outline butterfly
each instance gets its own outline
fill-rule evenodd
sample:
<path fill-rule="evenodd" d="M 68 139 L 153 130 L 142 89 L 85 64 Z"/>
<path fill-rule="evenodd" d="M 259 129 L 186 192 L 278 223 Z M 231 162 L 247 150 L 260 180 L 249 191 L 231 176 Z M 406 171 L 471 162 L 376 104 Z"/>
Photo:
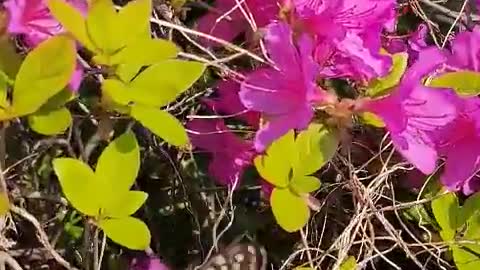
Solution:
<path fill-rule="evenodd" d="M 267 270 L 267 253 L 264 247 L 251 243 L 233 243 L 222 249 L 200 266 L 189 268 L 187 269 L 206 270 Z"/>

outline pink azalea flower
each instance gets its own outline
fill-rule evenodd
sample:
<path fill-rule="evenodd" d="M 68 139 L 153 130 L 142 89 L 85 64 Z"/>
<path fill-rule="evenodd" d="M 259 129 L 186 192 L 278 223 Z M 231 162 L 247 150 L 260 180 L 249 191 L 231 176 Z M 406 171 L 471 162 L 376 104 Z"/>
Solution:
<path fill-rule="evenodd" d="M 361 105 L 363 109 L 377 114 L 384 122 L 391 136 L 392 141 L 397 150 L 411 163 L 425 174 L 431 173 L 435 170 L 438 157 L 435 140 L 435 133 L 448 124 L 456 117 L 457 105 L 452 92 L 445 89 L 433 89 L 423 86 L 422 78 L 432 72 L 446 61 L 446 57 L 436 48 L 430 48 L 421 52 L 417 61 L 406 72 L 399 86 L 389 95 L 385 97 L 368 101 Z"/>
<path fill-rule="evenodd" d="M 444 170 L 440 180 L 449 190 L 456 191 L 461 190 L 464 194 L 469 195 L 480 189 L 480 180 L 476 175 L 480 169 L 480 100 L 477 96 L 472 98 L 458 99 L 461 104 L 461 109 L 457 118 L 438 135 L 438 149 L 439 153 L 446 157 Z"/>
<path fill-rule="evenodd" d="M 428 33 L 428 27 L 424 24 L 420 24 L 417 29 L 406 38 L 388 37 L 384 44 L 384 48 L 390 53 L 395 54 L 393 53 L 407 52 L 409 56 L 409 63 L 414 63 L 418 57 L 418 53 L 422 50 L 427 48 L 428 46 L 426 42 L 426 38 Z"/>
<path fill-rule="evenodd" d="M 50 37 L 64 32 L 64 29 L 58 21 L 54 19 L 46 5 L 46 0 L 8 0 L 3 4 L 9 13 L 9 21 L 7 29 L 9 33 L 23 36 L 26 45 L 33 48 L 43 41 Z M 80 65 L 78 65 L 70 83 L 71 89 L 76 91 L 80 85 L 83 75 L 83 70 Z M 86 0 L 67 0 L 85 15 L 87 8 Z"/>
<path fill-rule="evenodd" d="M 468 31 L 461 32 L 457 35 L 452 43 L 451 49 L 452 53 L 448 59 L 447 65 L 455 69 L 463 69 L 476 71 L 480 71 L 480 26 L 476 26 L 472 32 Z"/>
<path fill-rule="evenodd" d="M 187 123 L 187 127 L 192 145 L 197 148 L 202 149 L 212 154 L 212 158 L 208 168 L 209 174 L 221 185 L 231 186 L 240 180 L 246 167 L 251 166 L 255 153 L 253 146 L 248 142 L 243 140 L 231 132 L 225 125 L 221 119 L 206 120 L 202 119 L 196 119 Z"/>
<path fill-rule="evenodd" d="M 213 36 L 227 41 L 231 41 L 242 33 L 251 32 L 252 27 L 247 20 L 241 8 L 237 7 L 238 3 L 242 3 L 241 6 L 246 13 L 246 16 L 251 16 L 256 26 L 260 28 L 265 26 L 276 18 L 279 10 L 277 0 L 247 0 L 243 1 L 237 0 L 216 0 L 215 5 L 211 11 L 198 20 L 197 30 L 209 34 Z M 207 45 L 214 46 L 219 44 L 206 39 L 202 41 Z M 228 13 L 228 17 L 224 15 Z"/>
<path fill-rule="evenodd" d="M 231 115 L 243 121 L 249 125 L 253 127 L 258 128 L 260 117 L 259 113 L 250 111 L 242 104 L 239 97 L 240 85 L 239 83 L 233 80 L 224 80 L 216 85 L 216 91 L 217 97 L 213 98 L 204 99 L 203 102 L 207 105 L 215 112 L 219 114 L 226 115 Z"/>
<path fill-rule="evenodd" d="M 286 133 L 291 129 L 305 129 L 314 115 L 312 103 L 321 102 L 326 98 L 326 92 L 319 89 L 316 84 L 316 77 L 320 66 L 312 58 L 313 42 L 306 34 L 298 38 L 298 48 L 293 40 L 292 31 L 286 23 L 275 23 L 268 26 L 265 37 L 265 44 L 270 57 L 276 64 L 276 68 L 271 67 L 261 68 L 249 74 L 241 86 L 240 98 L 245 107 L 251 110 L 261 112 L 267 123 L 257 132 L 255 140 L 255 148 L 261 153 L 269 144 Z"/>
<path fill-rule="evenodd" d="M 324 44 L 331 44 L 336 50 L 330 57 L 329 64 L 321 73 L 330 77 L 337 77 L 348 76 L 360 80 L 369 80 L 375 77 L 386 75 L 391 64 L 391 59 L 380 54 L 380 38 L 383 29 L 393 31 L 395 23 L 395 1 L 391 0 L 343 0 L 333 1 L 311 0 L 285 0 L 287 6 L 295 7 L 293 22 L 298 27 L 315 35 L 317 44 L 321 47 L 317 51 L 316 59 L 320 62 L 325 61 Z"/>
<path fill-rule="evenodd" d="M 170 270 L 170 268 L 160 260 L 160 259 L 153 256 L 141 256 L 136 258 L 131 261 L 129 269 L 132 270 Z"/>

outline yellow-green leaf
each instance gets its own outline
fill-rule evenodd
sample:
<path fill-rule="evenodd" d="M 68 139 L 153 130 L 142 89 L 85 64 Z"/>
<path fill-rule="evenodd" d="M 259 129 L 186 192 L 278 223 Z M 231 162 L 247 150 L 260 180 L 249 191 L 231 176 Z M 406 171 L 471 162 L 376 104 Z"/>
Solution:
<path fill-rule="evenodd" d="M 28 120 L 29 126 L 36 132 L 40 134 L 47 135 L 53 135 L 60 134 L 64 133 L 67 128 L 71 125 L 72 121 L 72 117 L 70 112 L 67 108 L 63 107 L 55 110 L 47 111 L 40 111 L 34 114 L 28 116 Z"/>
<path fill-rule="evenodd" d="M 343 261 L 339 268 L 339 270 L 356 270 L 357 268 L 357 263 L 354 256 L 350 256 L 344 261 Z"/>
<path fill-rule="evenodd" d="M 376 127 L 381 128 L 385 127 L 385 125 L 381 118 L 374 114 L 369 112 L 365 112 L 361 114 L 361 120 L 365 123 L 372 126 Z"/>
<path fill-rule="evenodd" d="M 290 186 L 297 194 L 301 194 L 308 193 L 315 191 L 320 188 L 321 184 L 320 180 L 317 178 L 313 176 L 305 176 L 297 175 L 299 176 L 294 176 L 291 181 Z"/>
<path fill-rule="evenodd" d="M 192 86 L 192 85 L 201 75 L 206 67 L 202 64 L 197 62 L 177 60 L 166 60 L 149 67 L 141 73 L 129 84 L 129 88 L 135 91 L 134 97 L 136 102 L 141 104 L 162 107 L 173 101 L 182 93 Z"/>
<path fill-rule="evenodd" d="M 96 0 L 91 6 L 86 21 L 87 31 L 89 36 L 95 47 L 99 49 L 102 54 L 110 55 L 115 53 L 125 45 L 124 41 L 126 36 L 124 35 L 125 29 L 118 24 L 119 21 L 117 12 L 114 7 L 112 0 Z"/>
<path fill-rule="evenodd" d="M 82 14 L 75 8 L 63 0 L 49 0 L 47 4 L 52 14 L 63 26 L 66 30 L 70 33 L 86 48 L 91 51 L 95 51 L 95 47 L 90 38 L 87 31 L 86 25 L 86 21 Z"/>
<path fill-rule="evenodd" d="M 273 142 L 267 149 L 265 155 L 255 158 L 254 163 L 260 175 L 267 181 L 277 187 L 287 187 L 290 180 L 289 176 L 292 169 L 292 165 L 296 156 L 296 151 L 294 137 L 294 130 L 290 130 L 289 132 Z"/>
<path fill-rule="evenodd" d="M 122 105 L 128 105 L 132 102 L 133 102 L 135 98 L 134 97 L 135 94 L 132 89 L 129 89 L 127 85 L 121 81 L 113 79 L 107 79 L 102 82 L 102 91 L 106 94 L 115 102 Z"/>
<path fill-rule="evenodd" d="M 130 45 L 134 41 L 138 39 L 145 39 L 150 37 L 150 20 L 152 8 L 152 0 L 135 0 L 129 2 L 119 11 L 118 18 L 118 27 L 124 29 L 125 32 L 123 36 L 125 45 Z M 149 53 L 146 50 L 145 53 Z"/>
<path fill-rule="evenodd" d="M 59 180 L 62 190 L 66 197 L 73 206 L 76 209 L 86 215 L 92 216 L 96 216 L 99 214 L 100 206 L 101 194 L 98 193 L 98 188 L 94 173 L 89 166 L 78 160 L 70 158 L 56 158 L 53 162 L 53 168 Z"/>
<path fill-rule="evenodd" d="M 125 217 L 121 218 L 104 219 L 99 222 L 99 226 L 110 239 L 116 243 L 123 246 L 133 250 L 145 250 L 149 246 L 151 237 L 150 232 L 148 228 L 144 222 L 138 219 L 131 217 Z"/>
<path fill-rule="evenodd" d="M 445 73 L 433 78 L 428 82 L 428 86 L 432 87 L 443 88 L 450 88 L 455 90 L 458 94 L 468 96 L 477 96 L 480 92 L 480 72 L 470 71 L 460 71 L 454 72 Z"/>
<path fill-rule="evenodd" d="M 103 213 L 102 214 L 107 217 L 118 218 L 129 216 L 135 213 L 143 204 L 147 200 L 148 194 L 144 192 L 140 191 L 127 191 L 129 192 L 120 193 L 112 197 L 112 200 L 107 203 L 102 209 Z"/>
<path fill-rule="evenodd" d="M 112 64 L 125 64 L 139 66 L 145 66 L 150 65 L 172 58 L 176 57 L 178 50 L 175 44 L 169 41 L 160 39 L 153 39 L 149 38 L 147 39 L 139 39 L 129 44 L 123 49 L 116 54 L 112 56 L 111 61 Z"/>
<path fill-rule="evenodd" d="M 289 189 L 282 189 L 274 188 L 274 189 L 270 198 L 270 202 L 272 209 L 272 211 L 278 224 L 287 232 L 294 232 L 299 230 L 304 227 L 307 223 L 310 216 L 310 211 L 304 199 L 291 193 Z"/>
<path fill-rule="evenodd" d="M 458 225 L 459 216 L 461 215 L 461 211 L 458 200 L 454 192 L 449 192 L 433 200 L 431 204 L 433 213 L 438 224 L 442 230 L 442 237 L 446 238 L 445 241 L 453 240 L 455 236 Z"/>
<path fill-rule="evenodd" d="M 9 35 L 2 35 L 0 38 L 0 69 L 10 78 L 15 78 L 18 71 L 20 67 L 22 60 L 20 56 L 16 51 L 16 47 L 14 43 L 10 38 Z"/>
<path fill-rule="evenodd" d="M 367 95 L 372 97 L 376 97 L 387 94 L 389 90 L 398 85 L 407 67 L 408 59 L 408 53 L 397 53 L 392 55 L 392 67 L 390 73 L 384 77 L 373 80 L 369 85 L 367 91 Z"/>
<path fill-rule="evenodd" d="M 475 256 L 474 252 L 478 253 L 480 250 L 478 246 L 472 245 L 465 245 L 465 247 L 456 246 L 452 246 L 452 251 L 454 259 L 455 265 L 457 266 L 458 270 L 476 270 L 480 268 L 480 259 L 476 254 Z"/>
<path fill-rule="evenodd" d="M 19 116 L 29 114 L 36 111 L 52 97 L 61 91 L 68 83 L 73 73 L 76 63 L 76 51 L 74 41 L 63 35 L 59 35 L 51 38 L 41 43 L 32 51 L 27 56 L 21 66 L 16 78 L 13 94 L 13 110 Z"/>
<path fill-rule="evenodd" d="M 131 107 L 131 116 L 141 123 L 145 127 L 152 131 L 156 135 L 166 141 L 166 142 L 176 146 L 185 146 L 189 141 L 186 131 L 178 119 L 173 116 L 167 112 L 156 108 L 139 105 L 135 105 Z"/>
<path fill-rule="evenodd" d="M 4 108 L 4 109 L 10 106 L 10 105 L 7 98 L 8 92 L 9 83 L 8 80 L 9 80 L 7 75 L 1 71 L 0 72 L 0 108 Z"/>
<path fill-rule="evenodd" d="M 339 142 L 336 135 L 322 125 L 318 124 L 311 124 L 307 130 L 301 132 L 296 139 L 296 149 L 298 157 L 293 167 L 293 172 L 294 176 L 300 176 L 309 175 L 317 171 L 327 162 L 332 158 L 336 151 Z"/>
<path fill-rule="evenodd" d="M 142 65 L 141 65 L 121 64 L 116 67 L 115 73 L 122 82 L 127 83 L 131 82 L 131 81 L 139 72 L 142 67 Z"/>
<path fill-rule="evenodd" d="M 135 181 L 140 167 L 140 152 L 138 144 L 134 134 L 131 132 L 126 132 L 111 142 L 103 151 L 98 160 L 95 172 L 97 179 L 102 182 L 103 186 L 102 191 L 101 190 L 104 201 L 110 201 L 115 197 L 128 191 Z"/>
<path fill-rule="evenodd" d="M 9 194 L 5 191 L 1 191 L 0 194 L 0 216 L 5 216 L 3 215 L 7 214 L 10 209 L 10 203 L 8 195 Z"/>

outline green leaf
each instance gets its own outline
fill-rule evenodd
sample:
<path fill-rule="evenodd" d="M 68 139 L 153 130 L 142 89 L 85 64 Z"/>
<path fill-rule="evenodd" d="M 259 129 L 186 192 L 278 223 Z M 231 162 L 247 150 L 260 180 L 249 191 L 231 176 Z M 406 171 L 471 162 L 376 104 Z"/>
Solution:
<path fill-rule="evenodd" d="M 10 209 L 10 202 L 9 200 L 8 193 L 4 191 L 2 192 L 0 192 L 0 216 L 5 216 L 3 215 L 7 214 Z"/>
<path fill-rule="evenodd" d="M 480 73 L 472 71 L 460 71 L 456 72 L 451 72 L 442 74 L 436 77 L 431 79 L 427 85 L 431 87 L 444 88 L 450 88 L 455 90 L 458 94 L 468 96 L 475 96 L 480 94 Z"/>
<path fill-rule="evenodd" d="M 139 72 L 142 67 L 141 65 L 121 64 L 122 65 L 118 65 L 115 71 L 115 73 L 122 82 L 127 83 L 131 82 L 131 81 Z"/>
<path fill-rule="evenodd" d="M 132 90 L 128 88 L 126 84 L 121 81 L 113 79 L 107 79 L 102 82 L 102 91 L 108 95 L 115 102 L 122 105 L 128 105 L 133 102 L 134 98 L 134 94 Z"/>
<path fill-rule="evenodd" d="M 258 156 L 254 159 L 254 163 L 260 175 L 268 182 L 275 186 L 284 188 L 288 186 L 290 179 L 290 173 L 297 154 L 294 138 L 294 130 L 290 130 L 289 132 L 273 142 L 266 150 L 266 155 Z"/>
<path fill-rule="evenodd" d="M 361 114 L 361 120 L 366 124 L 376 127 L 381 128 L 385 127 L 385 125 L 381 118 L 374 114 L 369 112 L 365 112 Z"/>
<path fill-rule="evenodd" d="M 339 268 L 339 270 L 356 270 L 358 266 L 357 267 L 357 263 L 355 257 L 351 256 L 350 256 L 344 261 L 343 261 Z"/>
<path fill-rule="evenodd" d="M 453 240 L 455 236 L 458 226 L 458 216 L 461 211 L 459 206 L 458 199 L 453 191 L 443 195 L 432 201 L 431 206 L 436 220 L 438 224 L 442 230 L 442 237 L 446 237 L 445 241 Z"/>
<path fill-rule="evenodd" d="M 129 192 L 117 194 L 108 204 L 103 207 L 102 211 L 104 216 L 114 218 L 119 218 L 132 215 L 141 207 L 146 200 L 148 196 L 148 194 L 144 192 L 140 191 L 127 191 Z"/>
<path fill-rule="evenodd" d="M 296 146 L 298 157 L 293 168 L 293 172 L 294 176 L 300 176 L 312 174 L 320 169 L 326 162 L 332 158 L 336 151 L 339 142 L 335 135 L 321 125 L 317 124 L 311 124 L 307 130 L 301 132 L 297 137 L 296 142 Z"/>
<path fill-rule="evenodd" d="M 150 20 L 152 8 L 152 0 L 135 0 L 129 2 L 119 11 L 118 18 L 118 27 L 124 30 L 123 38 L 125 45 L 130 45 L 134 41 L 138 39 L 145 39 L 150 37 Z"/>
<path fill-rule="evenodd" d="M 110 143 L 104 150 L 98 160 L 95 172 L 97 179 L 103 183 L 102 193 L 103 201 L 108 202 L 114 200 L 120 194 L 127 192 L 131 187 L 135 181 L 140 167 L 140 152 L 138 144 L 134 134 L 131 132 L 126 132 Z"/>
<path fill-rule="evenodd" d="M 8 99 L 7 99 L 9 84 L 7 75 L 1 71 L 0 72 L 0 108 L 5 109 L 10 106 Z"/>
<path fill-rule="evenodd" d="M 478 212 L 474 215 L 470 216 L 466 222 L 467 226 L 463 238 L 467 240 L 480 240 L 480 216 Z"/>
<path fill-rule="evenodd" d="M 95 47 L 90 38 L 87 32 L 86 23 L 85 19 L 79 10 L 69 4 L 63 0 L 49 0 L 47 3 L 51 13 L 73 37 L 74 37 L 86 48 L 91 51 L 95 51 Z"/>
<path fill-rule="evenodd" d="M 111 55 L 115 53 L 125 45 L 124 40 L 125 36 L 124 33 L 125 29 L 118 24 L 119 20 L 117 11 L 116 11 L 112 0 L 95 0 L 91 5 L 86 21 L 87 31 L 88 34 L 95 47 L 99 49 L 102 54 Z"/>
<path fill-rule="evenodd" d="M 0 38 L 0 69 L 10 78 L 15 78 L 18 71 L 20 67 L 22 60 L 19 54 L 17 53 L 15 43 L 10 39 L 9 35 L 2 35 Z"/>
<path fill-rule="evenodd" d="M 139 39 L 129 45 L 116 54 L 112 56 L 111 61 L 112 64 L 126 64 L 138 66 L 145 66 L 150 65 L 172 58 L 176 57 L 178 50 L 175 44 L 169 41 L 160 39 L 153 39 L 150 38 L 146 39 Z"/>
<path fill-rule="evenodd" d="M 53 168 L 59 180 L 63 192 L 74 208 L 86 215 L 93 216 L 98 216 L 100 209 L 100 205 L 99 201 L 101 197 L 97 189 L 97 185 L 94 173 L 86 164 L 78 160 L 70 158 L 56 158 L 53 162 Z"/>
<path fill-rule="evenodd" d="M 110 239 L 116 243 L 133 250 L 145 250 L 149 246 L 151 237 L 150 232 L 148 228 L 144 222 L 138 219 L 131 217 L 124 217 L 122 218 L 106 219 L 99 221 L 99 226 Z"/>
<path fill-rule="evenodd" d="M 480 192 L 477 193 L 469 197 L 466 200 L 462 208 L 462 215 L 460 220 L 459 223 L 462 224 L 464 223 L 471 218 L 471 217 L 480 213 Z"/>
<path fill-rule="evenodd" d="M 40 134 L 47 135 L 53 135 L 60 134 L 64 133 L 67 128 L 71 125 L 72 121 L 72 117 L 70 112 L 67 108 L 63 107 L 55 110 L 47 111 L 40 111 L 37 113 L 28 116 L 28 120 L 29 126 L 36 132 Z"/>
<path fill-rule="evenodd" d="M 429 225 L 434 225 L 436 221 L 432 218 L 423 204 L 418 204 L 420 205 L 415 205 L 409 208 L 408 208 L 402 212 L 403 216 L 408 219 L 418 223 L 420 225 L 424 225 L 422 226 Z"/>
<path fill-rule="evenodd" d="M 156 135 L 166 141 L 166 142 L 175 146 L 184 146 L 188 144 L 189 140 L 185 129 L 180 122 L 180 121 L 170 114 L 157 108 L 143 106 L 139 105 L 135 105 L 131 107 L 130 115 L 151 131 Z"/>
<path fill-rule="evenodd" d="M 315 191 L 319 189 L 321 185 L 321 183 L 319 179 L 313 176 L 304 176 L 298 175 L 300 176 L 294 176 L 291 181 L 290 186 L 296 193 L 300 195 L 304 193 L 309 193 Z"/>
<path fill-rule="evenodd" d="M 150 66 L 136 77 L 128 86 L 135 92 L 133 101 L 140 104 L 162 107 L 173 101 L 182 93 L 192 86 L 192 85 L 201 75 L 206 67 L 202 64 L 197 62 L 177 60 L 167 60 L 151 66 Z"/>
<path fill-rule="evenodd" d="M 307 223 L 310 215 L 310 211 L 304 199 L 291 193 L 289 189 L 284 189 L 274 188 L 270 200 L 272 211 L 275 217 L 277 222 L 285 231 L 290 232 L 294 232 L 299 230 L 304 227 Z"/>
<path fill-rule="evenodd" d="M 49 99 L 46 103 L 41 106 L 40 111 L 47 111 L 59 109 L 63 107 L 68 102 L 74 99 L 75 96 L 71 93 L 73 92 L 67 88 L 64 88 L 64 89 Z"/>
<path fill-rule="evenodd" d="M 377 79 L 373 80 L 369 85 L 367 91 L 367 95 L 371 97 L 376 97 L 387 94 L 389 90 L 398 85 L 407 67 L 408 59 L 408 53 L 397 53 L 392 55 L 392 67 L 390 72 L 387 76 Z"/>
<path fill-rule="evenodd" d="M 51 37 L 51 38 L 41 43 L 32 51 L 27 56 L 22 64 L 16 78 L 13 94 L 13 111 L 19 116 L 29 114 L 36 111 L 52 97 L 63 89 L 68 83 L 75 68 L 76 62 L 76 51 L 74 41 L 63 35 Z"/>
<path fill-rule="evenodd" d="M 480 258 L 477 256 L 472 252 L 464 249 L 464 248 L 457 246 L 452 246 L 452 251 L 454 259 L 455 265 L 457 266 L 458 270 L 476 270 L 480 268 Z M 476 252 L 480 251 L 472 245 L 465 246 L 471 249 L 472 247 L 477 250 L 474 251 Z"/>

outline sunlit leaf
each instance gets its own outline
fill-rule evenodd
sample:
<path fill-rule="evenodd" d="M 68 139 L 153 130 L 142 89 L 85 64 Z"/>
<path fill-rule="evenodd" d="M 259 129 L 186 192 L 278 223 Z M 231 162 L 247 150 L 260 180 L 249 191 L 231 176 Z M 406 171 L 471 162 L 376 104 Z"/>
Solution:
<path fill-rule="evenodd" d="M 114 7 L 112 0 L 96 0 L 91 6 L 86 20 L 87 30 L 89 36 L 96 48 L 97 48 L 104 54 L 110 55 L 116 52 L 124 46 L 124 40 L 125 38 L 124 33 L 125 29 L 118 24 L 118 14 Z"/>
<path fill-rule="evenodd" d="M 319 189 L 321 185 L 321 183 L 319 179 L 313 176 L 305 176 L 297 175 L 299 176 L 294 176 L 291 181 L 290 186 L 296 193 L 300 194 L 305 193 L 309 193 L 315 191 Z"/>
<path fill-rule="evenodd" d="M 122 65 L 118 65 L 115 71 L 115 73 L 122 82 L 127 83 L 131 82 L 131 81 L 139 72 L 143 65 L 120 64 Z"/>
<path fill-rule="evenodd" d="M 70 33 L 85 47 L 91 51 L 95 51 L 95 47 L 90 38 L 87 31 L 85 18 L 83 16 L 78 10 L 63 0 L 48 0 L 47 4 L 52 14 L 62 25 L 66 30 Z"/>
<path fill-rule="evenodd" d="M 8 80 L 8 76 L 4 73 L 1 70 L 0 73 L 0 107 L 2 108 L 6 108 L 10 106 L 10 105 L 7 98 L 8 92 L 9 83 Z"/>
<path fill-rule="evenodd" d="M 296 143 L 298 158 L 293 168 L 293 172 L 295 176 L 309 175 L 317 171 L 327 162 L 331 159 L 336 152 L 339 143 L 337 137 L 331 131 L 319 124 L 311 124 L 307 130 L 303 131 L 297 136 Z"/>
<path fill-rule="evenodd" d="M 32 51 L 27 56 L 21 66 L 16 78 L 13 94 L 13 109 L 17 115 L 24 115 L 32 113 L 36 111 L 52 97 L 63 89 L 68 83 L 75 68 L 76 51 L 74 42 L 66 36 L 60 35 L 51 38 L 41 43 Z"/>
<path fill-rule="evenodd" d="M 53 168 L 59 180 L 62 190 L 66 197 L 76 209 L 84 214 L 92 216 L 98 215 L 100 207 L 99 199 L 101 199 L 101 195 L 99 194 L 94 173 L 89 166 L 78 160 L 70 158 L 56 158 L 53 162 Z"/>
<path fill-rule="evenodd" d="M 138 144 L 134 134 L 131 132 L 126 132 L 111 142 L 103 151 L 98 160 L 95 171 L 98 180 L 104 184 L 102 192 L 102 195 L 106 201 L 110 201 L 112 197 L 115 197 L 128 191 L 135 181 L 140 167 L 140 152 Z"/>
<path fill-rule="evenodd" d="M 397 53 L 392 55 L 392 67 L 390 73 L 384 77 L 377 79 L 373 80 L 369 85 L 367 91 L 367 95 L 373 97 L 381 96 L 382 95 L 387 94 L 389 90 L 398 85 L 407 67 L 408 59 L 408 53 Z"/>
<path fill-rule="evenodd" d="M 267 149 L 265 155 L 255 158 L 254 163 L 260 175 L 267 181 L 277 187 L 287 187 L 290 180 L 290 173 L 292 169 L 293 159 L 296 159 L 296 151 L 294 137 L 294 131 L 290 130 L 289 132 L 273 142 Z"/>
<path fill-rule="evenodd" d="M 356 270 L 357 268 L 357 263 L 354 256 L 350 256 L 344 261 L 343 261 L 339 268 L 339 270 Z"/>
<path fill-rule="evenodd" d="M 145 250 L 149 246 L 151 237 L 150 232 L 148 228 L 144 222 L 138 219 L 131 217 L 125 217 L 121 218 L 104 219 L 99 222 L 99 226 L 110 239 L 118 244 L 133 250 Z"/>
<path fill-rule="evenodd" d="M 138 105 L 131 106 L 131 116 L 134 118 L 151 131 L 156 135 L 164 140 L 169 143 L 176 146 L 184 146 L 189 142 L 188 137 L 185 129 L 180 122 L 180 121 L 170 114 L 162 110 L 156 108 Z"/>
<path fill-rule="evenodd" d="M 72 92 L 72 91 L 67 88 L 64 88 L 63 90 L 56 94 L 52 97 L 45 103 L 41 106 L 40 111 L 45 111 L 54 110 L 58 109 L 62 107 L 68 102 L 74 99 L 75 95 Z"/>
<path fill-rule="evenodd" d="M 112 56 L 111 61 L 112 64 L 126 64 L 138 66 L 145 66 L 150 65 L 166 60 L 170 58 L 174 58 L 177 54 L 178 50 L 175 44 L 169 41 L 160 39 L 153 39 L 149 38 L 147 39 L 139 39 L 130 44 L 125 48 L 116 54 Z"/>
<path fill-rule="evenodd" d="M 310 211 L 305 201 L 301 197 L 297 196 L 292 193 L 288 189 L 284 189 L 274 188 L 270 200 L 272 211 L 278 224 L 287 232 L 294 232 L 299 230 L 304 227 L 307 223 L 310 215 Z"/>
<path fill-rule="evenodd" d="M 455 234 L 458 227 L 458 216 L 461 211 L 458 200 L 454 192 L 449 192 L 432 201 L 431 206 L 436 220 L 438 224 L 441 228 L 443 237 L 447 237 L 446 241 L 454 239 Z"/>
<path fill-rule="evenodd" d="M 450 88 L 455 90 L 458 94 L 462 95 L 471 96 L 477 96 L 480 92 L 480 72 L 470 71 L 459 71 L 457 72 L 450 72 L 442 74 L 433 78 L 428 82 L 428 86 L 432 87 L 445 88 Z"/>
<path fill-rule="evenodd" d="M 467 198 L 462 207 L 462 211 L 461 220 L 459 220 L 459 224 L 462 224 L 471 218 L 472 216 L 480 214 L 480 192 L 477 193 Z"/>
<path fill-rule="evenodd" d="M 192 85 L 201 75 L 206 67 L 202 64 L 197 62 L 177 60 L 167 60 L 151 66 L 142 72 L 129 84 L 129 88 L 135 91 L 135 102 L 146 105 L 150 105 L 159 107 L 164 106 L 173 101 L 182 93 L 192 86 Z"/>
<path fill-rule="evenodd" d="M 127 191 L 129 192 L 119 193 L 115 195 L 107 204 L 105 204 L 102 210 L 104 215 L 108 217 L 114 217 L 119 218 L 132 215 L 141 207 L 146 200 L 148 196 L 148 194 L 144 192 L 140 191 Z"/>
<path fill-rule="evenodd" d="M 385 127 L 385 125 L 381 118 L 374 114 L 369 112 L 365 112 L 361 114 L 361 120 L 365 123 L 372 126 L 376 127 L 381 128 Z"/>
<path fill-rule="evenodd" d="M 150 37 L 150 22 L 149 20 L 151 16 L 152 6 L 152 0 L 135 0 L 129 2 L 119 11 L 118 22 L 118 27 L 123 29 L 125 32 L 123 36 L 124 44 L 129 45 L 134 41 L 140 39 L 145 39 Z M 147 54 L 152 52 L 145 51 Z"/>
<path fill-rule="evenodd" d="M 480 258 L 474 253 L 480 253 L 480 249 L 479 248 L 474 246 L 475 245 L 466 245 L 465 247 L 455 246 L 452 247 L 452 251 L 454 259 L 455 265 L 457 266 L 458 270 L 476 270 L 480 268 Z"/>
<path fill-rule="evenodd" d="M 45 111 L 40 111 L 34 114 L 28 116 L 28 120 L 29 126 L 36 132 L 45 135 L 51 135 L 60 134 L 64 133 L 67 128 L 71 125 L 72 121 L 72 117 L 70 112 L 67 108 L 63 107 L 55 110 Z"/>

